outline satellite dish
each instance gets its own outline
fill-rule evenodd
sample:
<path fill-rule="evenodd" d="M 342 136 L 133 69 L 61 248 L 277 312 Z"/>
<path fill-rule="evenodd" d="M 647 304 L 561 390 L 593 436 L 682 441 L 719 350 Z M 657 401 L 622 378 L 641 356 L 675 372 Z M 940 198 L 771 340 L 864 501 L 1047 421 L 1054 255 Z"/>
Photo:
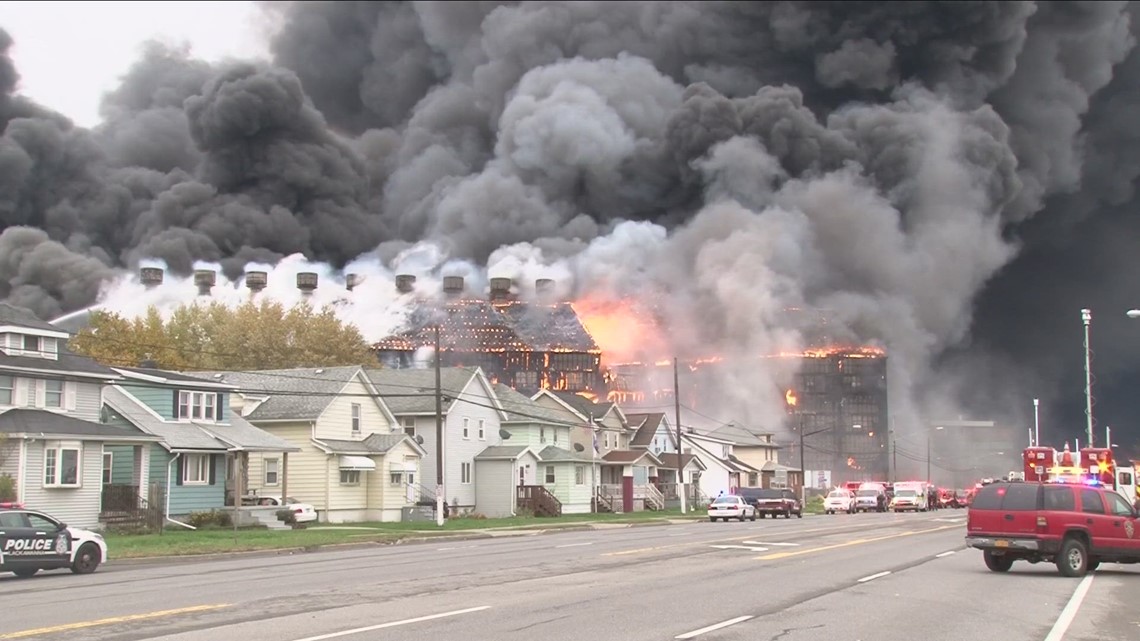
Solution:
<path fill-rule="evenodd" d="M 512 434 L 508 431 L 504 429 L 500 429 L 499 431 L 499 435 L 503 440 L 507 440 L 511 438 Z"/>
<path fill-rule="evenodd" d="M 574 443 L 573 447 L 576 452 L 583 452 L 585 448 L 584 447 L 583 445 L 579 443 Z"/>
<path fill-rule="evenodd" d="M 422 435 L 417 434 L 414 438 L 415 442 L 420 445 L 423 445 L 424 441 L 424 439 Z"/>

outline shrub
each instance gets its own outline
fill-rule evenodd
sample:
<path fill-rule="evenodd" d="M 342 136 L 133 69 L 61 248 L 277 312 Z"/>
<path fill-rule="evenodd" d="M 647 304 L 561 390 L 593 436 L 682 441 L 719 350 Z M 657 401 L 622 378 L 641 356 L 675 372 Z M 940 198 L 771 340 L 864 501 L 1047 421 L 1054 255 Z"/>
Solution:
<path fill-rule="evenodd" d="M 18 496 L 15 480 L 9 474 L 0 475 L 0 502 L 13 502 L 17 500 Z"/>
<path fill-rule="evenodd" d="M 276 517 L 284 523 L 291 525 L 296 523 L 295 513 L 290 509 L 281 509 L 276 511 Z"/>
<path fill-rule="evenodd" d="M 233 526 L 232 516 L 228 511 L 216 510 L 204 511 L 194 512 L 188 515 L 187 519 L 187 523 L 197 529 L 211 529 L 229 527 Z"/>

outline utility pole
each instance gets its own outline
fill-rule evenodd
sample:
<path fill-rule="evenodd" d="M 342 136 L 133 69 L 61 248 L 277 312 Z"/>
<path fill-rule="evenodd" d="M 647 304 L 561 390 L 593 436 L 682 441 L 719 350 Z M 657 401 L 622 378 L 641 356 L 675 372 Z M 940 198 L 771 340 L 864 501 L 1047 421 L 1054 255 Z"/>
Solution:
<path fill-rule="evenodd" d="M 595 425 L 592 410 L 589 415 L 589 421 L 588 425 L 591 442 L 591 470 L 592 508 L 594 512 L 599 512 L 599 506 L 598 502 L 599 494 L 599 489 L 597 479 L 596 459 L 597 455 L 597 442 Z"/>
<path fill-rule="evenodd" d="M 931 467 L 931 434 L 929 430 L 928 430 L 926 435 L 927 437 L 926 441 L 927 447 L 926 459 L 927 465 L 927 483 L 930 483 L 932 474 Z"/>
<path fill-rule="evenodd" d="M 1039 420 L 1039 398 L 1033 398 L 1034 412 L 1034 426 L 1033 441 L 1032 445 L 1036 447 L 1040 447 Z"/>
<path fill-rule="evenodd" d="M 682 431 L 679 394 L 679 378 L 678 361 L 675 356 L 673 360 L 674 370 L 674 404 L 676 425 L 677 443 L 678 468 L 677 472 L 678 490 L 680 497 L 680 505 L 682 514 L 687 513 L 687 505 L 684 478 L 683 450 L 682 445 Z"/>
<path fill-rule="evenodd" d="M 892 484 L 896 482 L 898 474 L 897 465 L 897 438 L 894 433 L 894 430 L 889 430 L 889 436 L 892 453 L 892 467 L 893 471 L 891 475 L 891 480 Z"/>
<path fill-rule="evenodd" d="M 1084 332 L 1085 372 L 1085 386 L 1087 429 L 1088 447 L 1094 447 L 1094 440 L 1095 436 L 1093 430 L 1092 395 L 1090 334 L 1091 310 L 1086 308 L 1081 310 Z"/>
<path fill-rule="evenodd" d="M 434 327 L 435 371 L 435 398 L 436 420 L 436 480 L 437 484 L 436 511 L 436 525 L 442 527 L 445 522 L 444 512 L 445 506 L 443 441 L 444 434 L 443 425 L 442 396 L 440 326 L 438 321 Z"/>
<path fill-rule="evenodd" d="M 797 411 L 798 418 L 799 440 L 799 453 L 801 476 L 801 506 L 806 504 L 807 500 L 806 493 L 806 478 L 805 455 L 805 440 L 803 414 Z"/>

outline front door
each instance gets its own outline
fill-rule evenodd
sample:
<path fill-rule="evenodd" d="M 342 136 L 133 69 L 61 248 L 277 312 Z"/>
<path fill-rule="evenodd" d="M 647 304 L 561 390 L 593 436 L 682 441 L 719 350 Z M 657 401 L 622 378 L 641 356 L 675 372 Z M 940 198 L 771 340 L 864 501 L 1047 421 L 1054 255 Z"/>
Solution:
<path fill-rule="evenodd" d="M 408 504 L 415 503 L 417 499 L 416 494 L 416 489 L 415 484 L 416 480 L 415 473 L 410 471 L 406 473 L 406 500 Z"/>

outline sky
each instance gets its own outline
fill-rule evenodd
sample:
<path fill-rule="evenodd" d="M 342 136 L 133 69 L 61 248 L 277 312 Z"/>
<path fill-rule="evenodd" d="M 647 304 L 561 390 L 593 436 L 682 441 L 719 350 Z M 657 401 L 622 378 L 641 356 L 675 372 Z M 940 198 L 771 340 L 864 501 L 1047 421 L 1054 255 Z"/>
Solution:
<path fill-rule="evenodd" d="M 137 58 L 144 42 L 154 39 L 173 44 L 188 44 L 196 57 L 212 62 L 229 57 L 248 59 L 269 57 L 267 47 L 269 23 L 253 2 L 20 2 L 0 1 L 0 24 L 15 40 L 12 54 L 22 78 L 21 93 L 44 105 L 64 114 L 81 126 L 90 127 L 99 122 L 98 107 L 102 94 L 117 87 L 120 78 Z"/>

